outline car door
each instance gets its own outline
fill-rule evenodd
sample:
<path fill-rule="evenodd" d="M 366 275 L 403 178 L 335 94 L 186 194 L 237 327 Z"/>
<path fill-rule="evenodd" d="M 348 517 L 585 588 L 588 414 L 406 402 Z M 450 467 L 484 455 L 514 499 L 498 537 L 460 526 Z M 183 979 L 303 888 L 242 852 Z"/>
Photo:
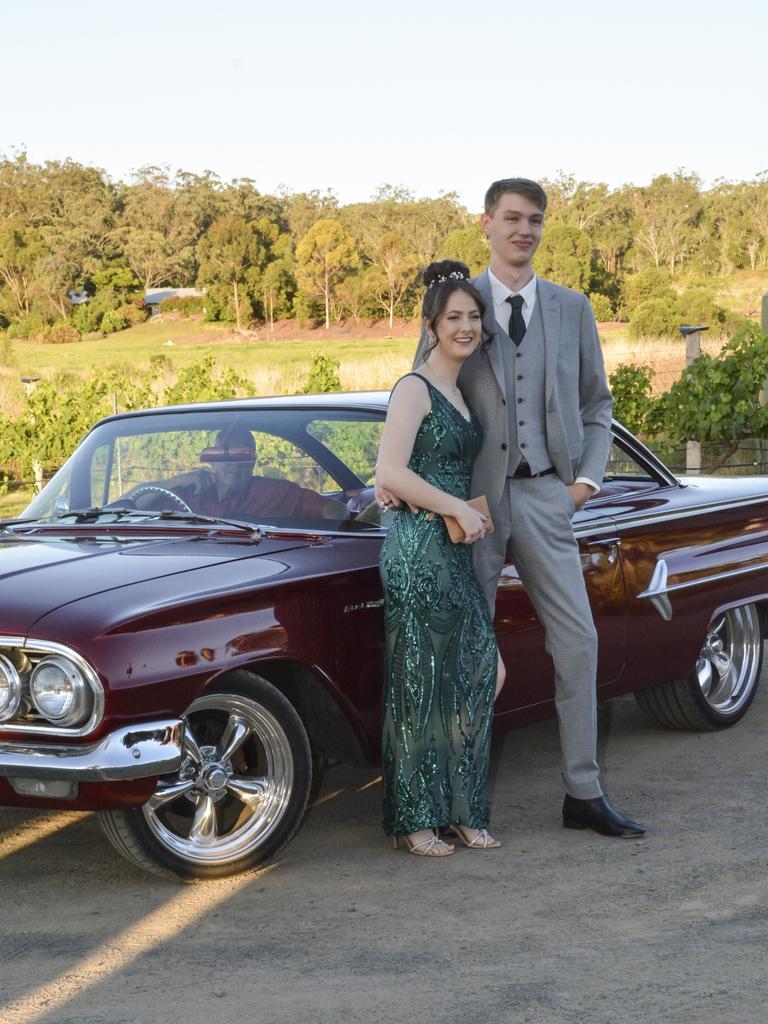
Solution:
<path fill-rule="evenodd" d="M 591 508 L 589 503 L 574 516 L 574 528 L 579 544 L 582 569 L 599 638 L 598 657 L 598 687 L 616 681 L 624 668 L 627 646 L 626 606 L 620 542 L 610 510 Z M 507 682 L 497 702 L 497 715 L 544 706 L 554 699 L 554 676 L 552 662 L 544 647 L 544 630 L 524 589 L 514 564 L 510 562 L 505 566 L 500 578 L 497 596 L 495 624 L 501 654 L 507 669 Z"/>

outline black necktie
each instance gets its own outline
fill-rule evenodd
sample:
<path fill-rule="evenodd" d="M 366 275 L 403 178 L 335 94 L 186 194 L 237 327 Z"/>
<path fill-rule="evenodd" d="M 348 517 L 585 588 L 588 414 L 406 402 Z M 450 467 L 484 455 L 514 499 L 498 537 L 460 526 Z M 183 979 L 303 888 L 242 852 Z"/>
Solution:
<path fill-rule="evenodd" d="M 525 336 L 526 330 L 526 326 L 522 312 L 523 298 L 520 294 L 507 297 L 506 301 L 510 304 L 511 308 L 508 333 L 515 346 L 519 346 Z"/>

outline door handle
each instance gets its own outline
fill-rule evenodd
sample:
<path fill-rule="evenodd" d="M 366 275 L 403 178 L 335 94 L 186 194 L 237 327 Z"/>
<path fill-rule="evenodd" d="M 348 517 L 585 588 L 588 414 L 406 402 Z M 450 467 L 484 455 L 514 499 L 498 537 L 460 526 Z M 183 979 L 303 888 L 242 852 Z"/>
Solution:
<path fill-rule="evenodd" d="M 585 547 L 609 548 L 606 556 L 608 563 L 614 565 L 618 558 L 618 549 L 621 544 L 621 537 L 609 537 L 590 540 L 585 542 Z"/>

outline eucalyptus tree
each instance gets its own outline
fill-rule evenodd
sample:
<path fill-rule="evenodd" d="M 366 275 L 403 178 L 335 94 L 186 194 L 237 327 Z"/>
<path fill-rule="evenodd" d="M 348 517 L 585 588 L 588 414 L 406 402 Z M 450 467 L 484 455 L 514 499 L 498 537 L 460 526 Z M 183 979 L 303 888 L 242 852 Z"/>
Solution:
<path fill-rule="evenodd" d="M 225 286 L 231 289 L 233 310 L 237 329 L 242 329 L 244 320 L 250 320 L 251 299 L 255 292 L 259 276 L 267 264 L 270 246 L 274 244 L 277 236 L 277 228 L 265 218 L 250 223 L 240 216 L 226 215 L 215 221 L 200 241 L 198 247 L 199 262 L 198 283 L 203 286 Z"/>
<path fill-rule="evenodd" d="M 323 218 L 316 221 L 301 240 L 296 251 L 296 271 L 298 283 L 310 295 L 323 301 L 326 329 L 330 328 L 330 314 L 336 287 L 347 274 L 361 266 L 361 260 L 354 241 L 337 220 Z"/>

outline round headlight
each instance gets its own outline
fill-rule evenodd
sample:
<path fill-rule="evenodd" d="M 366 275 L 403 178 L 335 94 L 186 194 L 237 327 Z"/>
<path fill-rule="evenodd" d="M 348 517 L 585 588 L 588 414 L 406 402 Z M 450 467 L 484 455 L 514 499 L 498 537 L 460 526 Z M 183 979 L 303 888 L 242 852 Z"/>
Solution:
<path fill-rule="evenodd" d="M 80 724 L 88 718 L 92 709 L 92 692 L 78 667 L 72 661 L 62 656 L 54 655 L 43 658 L 34 669 L 30 681 L 30 691 L 36 707 L 45 718 L 54 723 L 68 726 Z"/>
<path fill-rule="evenodd" d="M 20 706 L 22 697 L 22 684 L 18 671 L 11 661 L 4 655 L 0 653 L 0 722 L 9 720 L 16 715 Z"/>

